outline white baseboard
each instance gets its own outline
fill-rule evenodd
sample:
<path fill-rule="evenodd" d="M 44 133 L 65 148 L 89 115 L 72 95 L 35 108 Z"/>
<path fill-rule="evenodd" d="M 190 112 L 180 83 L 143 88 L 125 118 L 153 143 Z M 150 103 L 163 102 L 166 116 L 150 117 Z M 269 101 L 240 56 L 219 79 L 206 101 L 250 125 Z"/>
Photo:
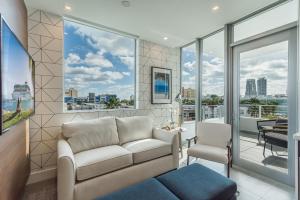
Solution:
<path fill-rule="evenodd" d="M 56 167 L 52 167 L 54 168 L 48 168 L 43 170 L 37 171 L 35 171 L 31 172 L 31 173 L 28 179 L 27 184 L 27 185 L 40 182 L 43 181 L 55 178 L 57 175 Z"/>

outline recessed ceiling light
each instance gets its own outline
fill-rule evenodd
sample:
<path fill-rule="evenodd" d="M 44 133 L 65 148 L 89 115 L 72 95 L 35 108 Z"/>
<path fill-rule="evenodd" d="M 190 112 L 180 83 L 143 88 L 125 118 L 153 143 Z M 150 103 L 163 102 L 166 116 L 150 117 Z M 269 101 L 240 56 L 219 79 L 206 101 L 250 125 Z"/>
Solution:
<path fill-rule="evenodd" d="M 213 6 L 212 9 L 214 11 L 216 11 L 220 9 L 220 7 L 216 5 L 217 6 Z"/>
<path fill-rule="evenodd" d="M 71 11 L 72 9 L 70 5 L 65 5 L 64 7 L 65 11 Z"/>
<path fill-rule="evenodd" d="M 165 37 L 162 39 L 167 40 L 168 40 L 168 37 Z"/>
<path fill-rule="evenodd" d="M 124 0 L 121 2 L 124 7 L 130 7 L 130 2 L 126 0 Z"/>

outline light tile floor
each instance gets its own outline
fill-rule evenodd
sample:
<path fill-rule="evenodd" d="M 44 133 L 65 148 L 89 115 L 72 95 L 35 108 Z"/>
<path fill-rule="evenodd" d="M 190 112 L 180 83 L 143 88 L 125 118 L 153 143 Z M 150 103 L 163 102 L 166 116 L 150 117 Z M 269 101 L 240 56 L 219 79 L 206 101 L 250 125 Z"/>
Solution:
<path fill-rule="evenodd" d="M 239 194 L 237 198 L 239 200 L 296 200 L 295 195 L 294 188 L 254 173 L 234 168 L 231 171 L 231 178 L 237 183 L 238 187 Z M 43 182 L 27 186 L 25 192 L 23 200 L 56 200 L 56 182 L 54 179 Z M 226 173 L 226 169 L 224 165 L 208 161 L 198 159 L 194 159 L 190 162 L 197 162 L 206 166 L 214 170 L 219 173 L 224 175 Z M 186 166 L 186 161 L 187 153 L 186 155 L 187 148 L 185 147 L 183 151 L 183 158 L 180 159 L 180 167 Z"/>
<path fill-rule="evenodd" d="M 237 183 L 239 193 L 237 199 L 240 200 L 295 200 L 295 192 L 294 188 L 285 184 L 280 183 L 271 179 L 258 174 L 234 167 L 231 170 L 231 179 Z M 214 170 L 222 175 L 226 175 L 226 169 L 224 165 L 200 159 L 194 159 L 190 162 L 197 162 Z M 186 148 L 184 148 L 184 156 L 180 160 L 180 166 L 182 167 L 186 165 Z"/>
<path fill-rule="evenodd" d="M 287 149 L 283 148 L 273 145 L 273 154 L 270 149 L 270 145 L 268 144 L 267 144 L 265 153 L 265 157 L 263 154 L 263 148 L 264 142 L 262 141 L 258 142 L 256 134 L 247 133 L 241 132 L 240 135 L 240 154 L 241 158 L 242 158 L 249 161 L 271 169 L 279 171 L 283 173 L 288 173 L 287 165 L 288 161 L 288 156 Z"/>

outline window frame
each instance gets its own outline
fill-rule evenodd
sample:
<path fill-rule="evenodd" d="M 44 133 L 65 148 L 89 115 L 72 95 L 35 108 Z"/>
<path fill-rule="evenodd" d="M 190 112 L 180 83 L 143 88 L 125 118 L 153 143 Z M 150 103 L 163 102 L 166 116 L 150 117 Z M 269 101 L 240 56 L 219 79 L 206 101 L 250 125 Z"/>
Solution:
<path fill-rule="evenodd" d="M 62 69 L 62 76 L 63 80 L 62 83 L 62 107 L 63 113 L 92 112 L 105 112 L 109 111 L 128 110 L 134 110 L 138 109 L 137 96 L 138 95 L 137 90 L 138 79 L 137 78 L 138 69 L 137 68 L 138 50 L 139 40 L 139 36 L 135 35 L 115 29 L 99 24 L 84 20 L 85 19 L 80 19 L 72 17 L 64 16 L 62 19 L 62 30 L 63 28 L 62 35 Z M 65 21 L 67 21 L 92 28 L 102 31 L 118 35 L 124 37 L 130 38 L 134 40 L 134 60 L 133 73 L 134 93 L 133 91 L 134 99 L 133 98 L 134 102 L 133 108 L 126 108 L 106 109 L 95 109 L 73 110 L 68 110 L 65 108 L 65 104 L 64 100 L 65 96 L 65 60 L 64 56 L 65 50 L 64 46 L 65 40 L 64 31 L 65 25 Z"/>

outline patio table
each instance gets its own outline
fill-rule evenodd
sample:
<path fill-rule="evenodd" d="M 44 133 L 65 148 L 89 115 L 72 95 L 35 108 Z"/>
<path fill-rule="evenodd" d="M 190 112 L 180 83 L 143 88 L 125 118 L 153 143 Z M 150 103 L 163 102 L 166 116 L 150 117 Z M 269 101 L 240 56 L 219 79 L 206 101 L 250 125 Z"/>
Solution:
<path fill-rule="evenodd" d="M 266 145 L 267 143 L 271 144 L 271 152 L 273 149 L 273 145 L 279 146 L 284 148 L 288 148 L 288 126 L 286 125 L 276 125 L 274 126 L 262 126 L 263 136 L 265 142 L 264 145 L 263 154 L 265 157 L 265 151 Z"/>

